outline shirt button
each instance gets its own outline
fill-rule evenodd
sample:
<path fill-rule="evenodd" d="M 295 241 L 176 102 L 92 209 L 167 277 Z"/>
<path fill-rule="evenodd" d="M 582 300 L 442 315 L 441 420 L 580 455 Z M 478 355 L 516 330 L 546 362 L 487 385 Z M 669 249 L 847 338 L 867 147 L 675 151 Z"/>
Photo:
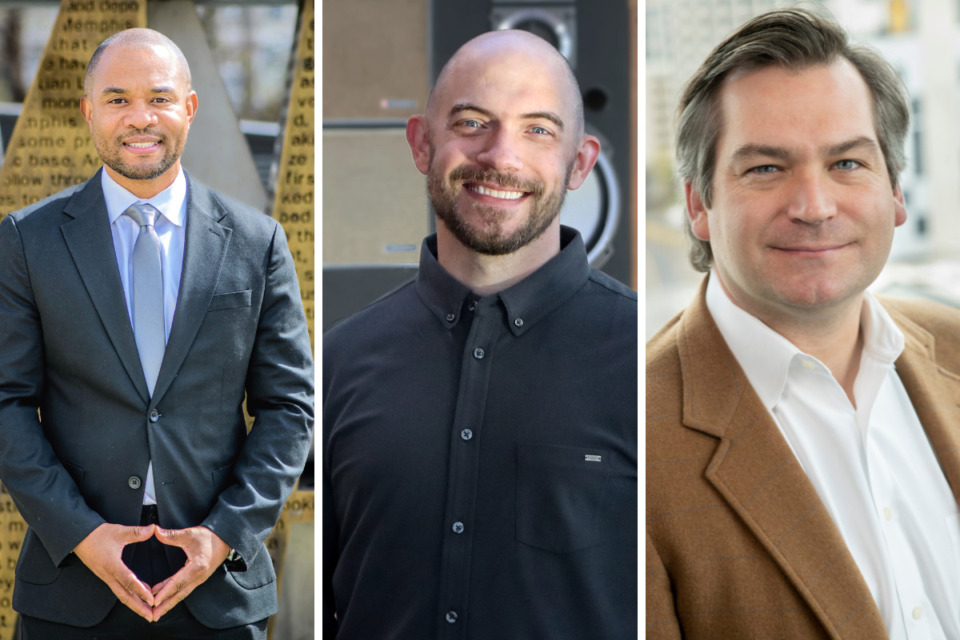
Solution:
<path fill-rule="evenodd" d="M 518 317 L 514 321 L 514 325 L 519 328 L 523 327 L 524 323 L 523 319 Z"/>
<path fill-rule="evenodd" d="M 479 360 L 483 358 L 485 354 L 484 350 L 481 348 L 475 348 L 474 352 L 473 353 L 474 357 Z"/>
<path fill-rule="evenodd" d="M 457 534 L 459 534 L 463 533 L 464 529 L 465 528 L 463 523 L 459 521 L 458 521 L 454 523 L 453 522 L 452 528 L 453 532 Z"/>
<path fill-rule="evenodd" d="M 473 436 L 472 430 L 470 429 L 463 429 L 460 434 L 461 438 L 465 441 L 469 441 Z"/>
<path fill-rule="evenodd" d="M 155 423 L 159 420 L 160 414 L 158 410 L 154 409 L 150 411 L 149 416 L 149 420 L 151 423 Z"/>
<path fill-rule="evenodd" d="M 923 613 L 923 609 L 921 606 L 917 606 L 912 610 L 912 615 L 915 620 L 919 620 L 922 617 Z"/>
<path fill-rule="evenodd" d="M 446 318 L 447 322 L 452 322 L 455 320 L 456 316 L 454 313 L 447 313 Z"/>
<path fill-rule="evenodd" d="M 893 512 L 891 508 L 889 507 L 884 507 L 883 511 L 884 517 L 887 521 L 888 521 L 892 520 L 893 516 Z"/>
<path fill-rule="evenodd" d="M 445 616 L 446 621 L 451 624 L 455 623 L 458 619 L 458 615 L 456 611 L 451 610 L 446 613 Z"/>
<path fill-rule="evenodd" d="M 477 302 L 476 301 L 472 301 L 468 306 L 468 310 L 472 312 L 473 310 L 474 312 L 477 306 Z"/>
<path fill-rule="evenodd" d="M 141 487 L 141 479 L 136 476 L 130 476 L 128 479 L 128 487 L 131 489 L 136 490 Z"/>

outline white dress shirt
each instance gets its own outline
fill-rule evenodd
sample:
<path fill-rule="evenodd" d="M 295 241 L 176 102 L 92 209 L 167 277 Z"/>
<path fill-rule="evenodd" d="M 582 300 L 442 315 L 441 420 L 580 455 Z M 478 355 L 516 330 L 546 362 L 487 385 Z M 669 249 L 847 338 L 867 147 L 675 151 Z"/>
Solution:
<path fill-rule="evenodd" d="M 186 196 L 187 186 L 185 176 L 181 170 L 170 187 L 149 199 L 140 199 L 122 187 L 104 170 L 101 174 L 101 182 L 112 233 L 118 267 L 125 295 L 129 317 L 133 327 L 131 255 L 140 229 L 136 222 L 128 216 L 122 214 L 134 203 L 149 203 L 160 211 L 154 227 L 161 244 L 161 263 L 163 287 L 165 339 L 169 340 L 181 280 L 185 238 Z M 156 504 L 155 486 L 151 461 L 148 467 L 143 504 Z"/>
<path fill-rule="evenodd" d="M 892 640 L 960 639 L 960 510 L 893 364 L 904 348 L 904 336 L 880 304 L 867 292 L 861 313 L 861 330 L 864 344 L 854 390 L 855 408 L 827 367 L 729 300 L 716 275 L 711 273 L 706 296 L 707 305 L 724 338 L 753 387 L 787 440 L 845 541 L 875 599 Z"/>

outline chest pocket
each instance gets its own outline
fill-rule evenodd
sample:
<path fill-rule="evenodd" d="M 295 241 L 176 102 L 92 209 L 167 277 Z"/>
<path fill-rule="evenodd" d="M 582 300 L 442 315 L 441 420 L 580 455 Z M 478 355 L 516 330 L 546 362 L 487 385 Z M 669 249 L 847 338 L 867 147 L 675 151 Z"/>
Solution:
<path fill-rule="evenodd" d="M 208 312 L 212 311 L 246 307 L 251 305 L 253 291 L 249 290 L 238 291 L 213 295 L 208 308 Z"/>
<path fill-rule="evenodd" d="M 559 553 L 565 553 L 599 544 L 602 539 L 601 525 L 611 461 L 609 452 L 604 450 L 537 444 L 520 444 L 518 452 L 518 481 L 516 514 L 517 522 L 516 536 L 519 541 L 531 546 Z"/>

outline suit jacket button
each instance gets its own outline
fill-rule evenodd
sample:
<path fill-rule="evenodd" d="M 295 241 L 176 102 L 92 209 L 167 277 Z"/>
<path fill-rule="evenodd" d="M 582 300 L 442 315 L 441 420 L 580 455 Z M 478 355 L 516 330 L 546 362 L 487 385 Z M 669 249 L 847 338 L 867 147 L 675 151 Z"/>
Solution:
<path fill-rule="evenodd" d="M 155 423 L 159 420 L 160 414 L 158 410 L 154 409 L 150 411 L 149 416 L 149 420 L 151 423 Z"/>
<path fill-rule="evenodd" d="M 136 476 L 130 476 L 128 479 L 128 485 L 130 489 L 136 490 L 141 487 L 141 479 Z"/>

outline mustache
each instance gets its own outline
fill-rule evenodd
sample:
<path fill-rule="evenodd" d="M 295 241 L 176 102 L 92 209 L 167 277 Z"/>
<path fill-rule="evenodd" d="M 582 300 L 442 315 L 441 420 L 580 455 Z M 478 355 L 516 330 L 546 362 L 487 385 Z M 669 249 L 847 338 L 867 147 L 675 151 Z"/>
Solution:
<path fill-rule="evenodd" d="M 472 167 L 458 167 L 449 174 L 448 178 L 451 183 L 482 182 L 493 184 L 503 187 L 529 192 L 536 197 L 540 197 L 544 193 L 545 187 L 542 182 L 530 180 L 524 180 L 510 174 L 504 174 L 492 169 L 484 169 Z"/>
<path fill-rule="evenodd" d="M 142 129 L 133 129 L 118 137 L 121 142 L 133 137 L 147 135 L 156 137 L 162 140 L 166 140 L 166 136 L 162 133 L 155 131 L 150 127 Z"/>

